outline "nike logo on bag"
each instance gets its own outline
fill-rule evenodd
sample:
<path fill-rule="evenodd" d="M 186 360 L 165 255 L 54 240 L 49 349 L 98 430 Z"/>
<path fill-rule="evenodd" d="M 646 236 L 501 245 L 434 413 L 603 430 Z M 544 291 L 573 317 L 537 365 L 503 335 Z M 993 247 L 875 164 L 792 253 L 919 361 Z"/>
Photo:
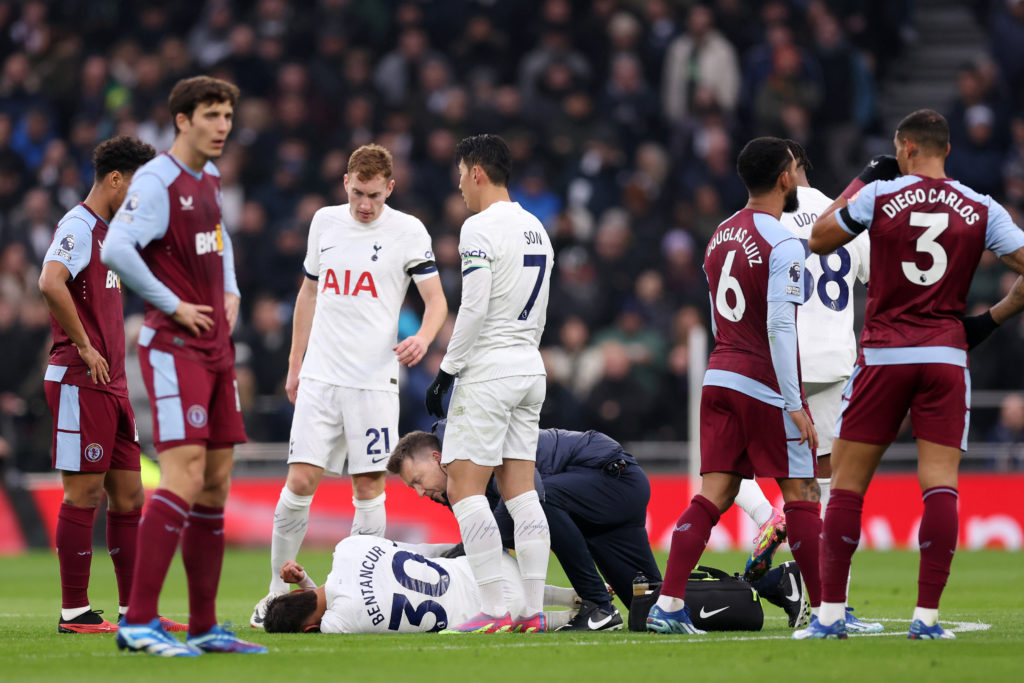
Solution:
<path fill-rule="evenodd" d="M 790 582 L 791 587 L 791 591 L 789 595 L 785 596 L 787 600 L 792 601 L 796 601 L 800 599 L 800 593 L 794 576 L 791 573 L 788 577 Z"/>
<path fill-rule="evenodd" d="M 706 611 L 705 607 L 702 607 L 698 615 L 702 618 L 708 618 L 714 615 L 729 609 L 729 606 L 727 606 L 710 611 Z"/>
<path fill-rule="evenodd" d="M 612 620 L 614 615 L 609 615 L 604 618 L 594 622 L 593 618 L 588 619 L 588 628 L 591 630 L 598 630 L 607 624 Z"/>

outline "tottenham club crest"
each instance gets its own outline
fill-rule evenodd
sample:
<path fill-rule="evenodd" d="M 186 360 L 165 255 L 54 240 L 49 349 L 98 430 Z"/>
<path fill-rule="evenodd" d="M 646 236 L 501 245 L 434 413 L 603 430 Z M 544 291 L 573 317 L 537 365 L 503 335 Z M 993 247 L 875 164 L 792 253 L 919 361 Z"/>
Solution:
<path fill-rule="evenodd" d="M 97 463 L 103 456 L 103 449 L 101 445 L 95 442 L 88 445 L 84 450 L 84 456 L 87 461 L 91 463 Z"/>
<path fill-rule="evenodd" d="M 373 245 L 374 253 L 371 258 L 372 261 L 377 261 L 379 257 L 379 253 L 378 252 L 382 249 L 382 245 L 380 245 L 376 241 Z"/>
<path fill-rule="evenodd" d="M 189 407 L 187 414 L 187 419 L 190 425 L 195 428 L 202 428 L 206 426 L 207 422 L 207 414 L 206 409 L 202 406 L 196 404 Z"/>

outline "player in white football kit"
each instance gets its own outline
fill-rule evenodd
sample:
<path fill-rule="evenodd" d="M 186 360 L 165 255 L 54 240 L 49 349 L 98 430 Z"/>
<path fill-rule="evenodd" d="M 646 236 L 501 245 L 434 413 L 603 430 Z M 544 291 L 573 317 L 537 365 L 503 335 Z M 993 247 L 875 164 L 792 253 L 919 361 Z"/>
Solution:
<path fill-rule="evenodd" d="M 540 410 L 545 396 L 545 370 L 538 346 L 545 324 L 553 256 L 550 241 L 540 221 L 511 200 L 507 190 L 510 152 L 506 143 L 496 135 L 478 135 L 461 140 L 456 149 L 460 189 L 468 208 L 476 214 L 465 221 L 460 236 L 463 276 L 462 302 L 451 339 L 437 377 L 427 391 L 426 407 L 433 416 L 444 417 L 442 399 L 457 375 L 459 380 L 451 400 L 442 461 L 448 468 L 447 494 L 458 521 L 467 556 L 481 591 L 481 613 L 465 622 L 453 624 L 452 631 L 488 633 L 511 629 L 546 630 L 542 610 L 550 542 L 546 518 L 533 485 Z M 516 554 L 526 595 L 524 607 L 514 615 L 504 596 L 501 568 L 502 546 L 497 524 L 484 492 L 493 473 L 514 523 Z"/>
<path fill-rule="evenodd" d="M 283 563 L 296 557 L 306 531 L 312 498 L 325 471 L 340 476 L 347 459 L 354 491 L 352 534 L 383 535 L 386 527 L 385 492 L 386 467 L 392 444 L 398 441 L 399 394 L 399 364 L 410 366 L 419 363 L 447 316 L 447 306 L 435 264 L 429 234 L 421 221 L 384 204 L 394 187 L 391 154 L 380 145 L 365 145 L 351 153 L 344 181 L 350 203 L 319 209 L 311 223 L 303 269 L 305 277 L 296 301 L 286 392 L 295 406 L 288 455 L 289 472 L 275 511 L 271 551 L 272 577 L 268 596 L 256 604 L 250 623 L 259 628 L 267 600 L 288 590 L 280 575 Z M 396 344 L 399 313 L 410 282 L 414 282 L 426 306 L 418 333 Z"/>
<path fill-rule="evenodd" d="M 842 392 L 853 370 L 857 353 L 857 341 L 854 327 L 853 288 L 855 279 L 864 284 L 868 283 L 870 244 L 866 233 L 828 255 L 812 255 L 807 245 L 814 220 L 828 211 L 834 200 L 808 184 L 807 171 L 813 168 L 803 147 L 796 141 L 786 140 L 797 162 L 799 209 L 781 216 L 781 223 L 802 241 L 807 256 L 804 279 L 805 301 L 797 320 L 802 387 L 819 435 L 817 454 L 817 473 L 823 514 L 829 497 L 831 470 L 830 458 L 836 423 L 842 403 Z M 785 519 L 769 502 L 754 479 L 742 481 L 736 501 L 759 527 L 754 549 L 745 568 L 744 577 L 754 581 L 769 568 L 775 551 L 785 537 Z M 880 623 L 862 621 L 849 612 L 847 617 L 848 631 L 875 632 L 883 630 Z M 881 172 L 892 171 L 888 163 Z"/>
<path fill-rule="evenodd" d="M 466 557 L 446 558 L 439 554 L 450 545 L 411 545 L 371 536 L 353 536 L 341 541 L 335 548 L 331 572 L 322 586 L 317 587 L 301 566 L 293 561 L 286 562 L 282 570 L 282 578 L 304 590 L 277 597 L 269 603 L 265 620 L 267 632 L 376 633 L 434 632 L 444 630 L 449 623 L 462 623 L 479 610 L 479 590 Z M 508 604 L 519 609 L 525 599 L 516 561 L 507 554 L 502 554 L 501 565 Z M 543 597 L 549 606 L 579 608 L 579 598 L 571 588 L 547 586 Z M 550 619 L 565 623 L 575 613 L 569 610 L 547 613 Z"/>

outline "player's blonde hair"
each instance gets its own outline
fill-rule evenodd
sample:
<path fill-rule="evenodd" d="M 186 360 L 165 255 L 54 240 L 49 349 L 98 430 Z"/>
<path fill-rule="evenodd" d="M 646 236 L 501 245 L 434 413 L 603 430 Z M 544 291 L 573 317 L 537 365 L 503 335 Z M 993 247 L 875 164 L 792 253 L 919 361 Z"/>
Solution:
<path fill-rule="evenodd" d="M 366 182 L 380 175 L 387 181 L 391 180 L 393 174 L 392 155 L 385 147 L 375 144 L 369 144 L 358 147 L 349 157 L 347 171 L 350 176 L 354 175 L 360 180 Z"/>

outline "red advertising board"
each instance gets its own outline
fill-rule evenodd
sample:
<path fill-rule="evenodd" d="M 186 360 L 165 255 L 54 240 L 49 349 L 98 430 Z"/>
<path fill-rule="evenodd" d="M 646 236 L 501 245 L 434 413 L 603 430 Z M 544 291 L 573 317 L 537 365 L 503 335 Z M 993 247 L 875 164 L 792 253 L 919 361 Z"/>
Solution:
<path fill-rule="evenodd" d="M 966 549 L 993 548 L 1020 550 L 1024 544 L 1024 509 L 1017 501 L 1024 499 L 1024 475 L 987 475 L 963 474 L 960 479 L 960 547 Z M 922 506 L 917 478 L 914 474 L 877 475 L 865 500 L 862 545 L 876 549 L 915 548 Z M 414 492 L 392 477 L 387 488 L 388 535 L 409 542 L 456 542 L 459 537 L 457 523 L 448 509 L 427 499 L 419 499 Z M 226 517 L 226 534 L 230 544 L 248 546 L 268 546 L 274 510 L 283 482 L 279 479 L 234 479 Z M 314 499 L 306 543 L 307 547 L 331 548 L 348 533 L 351 524 L 352 504 L 351 487 L 347 479 L 324 479 Z M 688 479 L 682 476 L 652 475 L 652 496 L 648 511 L 648 530 L 655 549 L 667 549 L 674 524 L 691 497 Z M 756 530 L 752 522 L 736 507 L 727 512 L 713 533 L 708 547 L 716 550 L 747 549 Z M 52 540 L 61 496 L 59 483 L 39 487 L 33 492 Z M 774 481 L 760 482 L 769 499 L 780 508 L 782 503 Z M 0 505 L 0 527 L 7 512 Z"/>

